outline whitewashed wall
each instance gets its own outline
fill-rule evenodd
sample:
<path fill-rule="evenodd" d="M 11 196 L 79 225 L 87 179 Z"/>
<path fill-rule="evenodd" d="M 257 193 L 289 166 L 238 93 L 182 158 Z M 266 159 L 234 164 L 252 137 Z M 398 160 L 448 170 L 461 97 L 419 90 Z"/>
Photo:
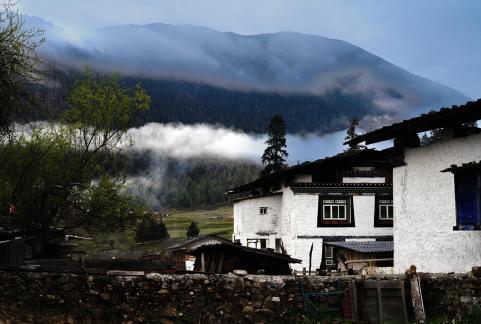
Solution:
<path fill-rule="evenodd" d="M 403 272 L 412 264 L 416 265 L 419 272 L 468 272 L 474 265 L 481 266 L 481 231 L 454 231 L 452 227 L 456 225 L 456 216 L 453 174 L 439 172 L 453 164 L 457 165 L 468 162 L 481 160 L 481 135 L 474 135 L 469 137 L 448 140 L 423 147 L 405 150 L 405 156 L 406 166 L 395 168 L 393 172 L 394 216 L 394 265 L 397 272 Z"/>
<path fill-rule="evenodd" d="M 374 227 L 375 196 L 353 196 L 355 227 L 317 227 L 318 209 L 319 196 L 316 194 L 294 194 L 293 199 L 292 206 L 289 210 L 288 218 L 292 218 L 296 220 L 295 226 L 291 231 L 296 234 L 288 237 L 283 236 L 283 240 L 291 238 L 295 240 L 294 249 L 286 250 L 294 257 L 303 260 L 302 264 L 293 266 L 300 271 L 304 267 L 308 268 L 309 254 L 309 250 L 313 242 L 315 243 L 313 251 L 313 256 L 312 263 L 318 265 L 312 269 L 317 268 L 322 259 L 322 240 L 319 238 L 308 238 L 318 236 L 384 236 L 393 234 L 393 228 L 389 227 Z M 307 238 L 298 238 L 298 236 L 304 236 Z"/>
<path fill-rule="evenodd" d="M 280 227 L 280 222 L 282 199 L 282 195 L 270 195 L 272 196 L 260 197 L 255 197 L 238 201 L 234 203 L 234 239 L 240 239 L 242 245 L 247 245 L 247 239 L 254 239 L 258 238 L 267 240 L 267 248 L 275 248 L 275 238 L 279 237 Z M 259 207 L 268 207 L 268 215 L 259 215 Z"/>
<path fill-rule="evenodd" d="M 385 183 L 385 177 L 343 177 L 343 183 Z"/>

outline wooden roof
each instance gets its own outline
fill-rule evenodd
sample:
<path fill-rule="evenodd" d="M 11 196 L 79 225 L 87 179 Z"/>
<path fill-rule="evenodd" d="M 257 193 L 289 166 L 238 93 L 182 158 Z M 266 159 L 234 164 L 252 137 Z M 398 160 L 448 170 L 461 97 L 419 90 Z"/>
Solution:
<path fill-rule="evenodd" d="M 438 111 L 434 111 L 406 120 L 387 126 L 359 136 L 349 141 L 344 144 L 356 144 L 364 142 L 370 144 L 402 137 L 410 133 L 417 133 L 440 128 L 444 128 L 474 122 L 481 119 L 481 98 L 476 101 L 470 102 L 460 106 L 453 106 L 449 108 L 443 108 Z"/>
<path fill-rule="evenodd" d="M 233 194 L 253 190 L 272 183 L 276 181 L 282 181 L 291 176 L 297 174 L 310 173 L 321 168 L 325 169 L 325 172 L 330 172 L 334 168 L 338 167 L 344 164 L 358 164 L 359 166 L 363 164 L 370 165 L 374 163 L 381 164 L 390 164 L 386 156 L 386 151 L 378 151 L 374 149 L 364 149 L 366 150 L 350 151 L 341 153 L 334 156 L 324 158 L 313 161 L 309 161 L 293 166 L 287 168 L 283 170 L 265 175 L 251 182 L 229 190 L 226 194 Z"/>
<path fill-rule="evenodd" d="M 451 172 L 453 173 L 461 171 L 478 170 L 480 170 L 481 168 L 481 161 L 475 161 L 467 163 L 466 163 L 459 165 L 452 165 L 448 168 L 441 171 L 442 172 Z"/>
<path fill-rule="evenodd" d="M 248 247 L 240 245 L 233 243 L 224 243 L 209 245 L 205 245 L 201 246 L 194 250 L 187 253 L 193 255 L 198 255 L 203 252 L 211 250 L 228 250 L 230 254 L 238 252 L 252 254 L 262 258 L 270 258 L 279 259 L 284 261 L 288 263 L 301 263 L 301 260 L 290 257 L 290 255 L 279 253 L 266 249 L 260 249 Z"/>

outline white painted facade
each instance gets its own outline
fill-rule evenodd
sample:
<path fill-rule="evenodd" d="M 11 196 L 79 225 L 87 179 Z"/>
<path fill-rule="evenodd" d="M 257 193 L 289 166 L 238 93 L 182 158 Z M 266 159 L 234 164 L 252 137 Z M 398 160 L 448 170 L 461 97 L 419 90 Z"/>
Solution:
<path fill-rule="evenodd" d="M 481 231 L 467 230 L 452 230 L 456 223 L 456 213 L 454 175 L 448 172 L 444 173 L 440 171 L 455 165 L 481 160 L 481 134 L 461 138 L 445 139 L 427 146 L 405 149 L 404 156 L 406 165 L 394 168 L 393 173 L 394 229 L 394 263 L 395 271 L 402 273 L 411 265 L 415 265 L 420 272 L 469 272 L 473 266 L 481 266 Z"/>
<path fill-rule="evenodd" d="M 234 203 L 234 227 L 233 240 L 239 240 L 243 246 L 248 246 L 247 240 L 266 240 L 266 247 L 276 249 L 275 239 L 280 237 L 281 208 L 282 206 L 282 192 L 277 194 L 260 197 L 254 197 L 240 200 Z M 267 214 L 261 214 L 260 208 L 267 208 Z"/>
<path fill-rule="evenodd" d="M 281 241 L 286 252 L 294 258 L 301 259 L 302 264 L 292 264 L 291 267 L 296 270 L 301 270 L 309 267 L 309 251 L 313 243 L 312 270 L 318 269 L 322 259 L 323 249 L 323 236 L 350 236 L 359 238 L 377 236 L 390 236 L 393 232 L 392 227 L 374 227 L 375 203 L 375 195 L 360 195 L 353 196 L 353 204 L 355 227 L 317 227 L 320 194 L 312 193 L 296 193 L 289 187 L 283 187 L 280 194 L 261 197 L 254 197 L 241 200 L 234 203 L 234 240 L 239 240 L 243 245 L 247 245 L 247 240 L 259 238 L 268 239 L 267 247 L 277 249 L 276 240 Z M 357 177 L 355 183 L 372 183 L 374 179 L 379 183 L 385 183 L 385 177 L 368 177 L 361 181 Z M 296 181 L 300 179 L 304 182 L 312 182 L 312 176 L 302 175 L 296 177 Z M 269 207 L 268 215 L 259 215 L 259 207 Z"/>

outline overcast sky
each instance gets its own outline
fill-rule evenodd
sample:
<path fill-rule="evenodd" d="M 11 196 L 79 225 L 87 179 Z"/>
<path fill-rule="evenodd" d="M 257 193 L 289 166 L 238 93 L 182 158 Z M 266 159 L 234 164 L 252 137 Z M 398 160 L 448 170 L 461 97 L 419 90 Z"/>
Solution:
<path fill-rule="evenodd" d="M 176 24 L 191 24 L 210 27 L 218 30 L 249 34 L 283 31 L 294 31 L 341 39 L 352 43 L 412 72 L 452 87 L 475 99 L 481 97 L 481 1 L 475 0 L 291 0 L 67 0 L 21 0 L 20 10 L 25 14 L 42 17 L 64 28 L 94 28 L 122 24 L 143 24 L 157 22 Z"/>

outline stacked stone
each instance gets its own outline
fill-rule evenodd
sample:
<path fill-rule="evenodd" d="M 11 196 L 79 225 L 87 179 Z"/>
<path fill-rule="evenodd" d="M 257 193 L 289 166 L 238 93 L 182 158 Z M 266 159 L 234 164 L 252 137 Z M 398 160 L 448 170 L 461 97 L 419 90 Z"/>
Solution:
<path fill-rule="evenodd" d="M 0 272 L 0 323 L 34 322 L 63 323 L 94 323 L 98 322 L 115 323 L 241 323 L 289 323 L 306 322 L 300 287 L 301 280 L 305 291 L 332 291 L 346 288 L 351 280 L 378 279 L 401 279 L 398 275 L 378 278 L 365 278 L 350 276 L 329 277 L 311 276 L 306 277 L 250 275 L 236 270 L 236 274 L 218 275 L 209 275 L 199 274 L 183 275 L 151 274 L 134 276 L 120 275 L 91 275 L 21 272 Z M 451 274 L 433 275 L 421 274 L 422 291 L 428 319 L 443 313 L 452 316 L 463 310 L 468 310 L 481 302 L 481 279 L 471 274 Z"/>

